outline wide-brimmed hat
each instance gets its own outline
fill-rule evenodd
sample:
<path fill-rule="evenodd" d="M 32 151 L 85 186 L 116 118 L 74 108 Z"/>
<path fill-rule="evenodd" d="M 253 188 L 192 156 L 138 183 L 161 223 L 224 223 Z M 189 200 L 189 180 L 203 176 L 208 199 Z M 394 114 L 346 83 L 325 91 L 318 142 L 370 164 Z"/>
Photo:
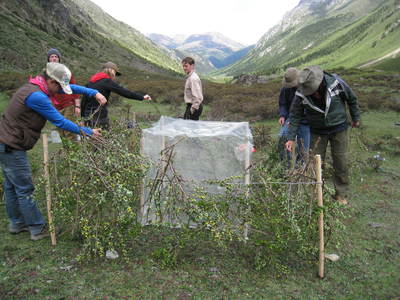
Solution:
<path fill-rule="evenodd" d="M 49 62 L 46 66 L 46 72 L 48 76 L 52 79 L 56 80 L 60 85 L 63 90 L 66 94 L 72 94 L 72 91 L 70 85 L 69 85 L 71 77 L 71 73 L 69 69 L 64 65 L 59 63 L 53 62 Z"/>
<path fill-rule="evenodd" d="M 116 76 L 120 76 L 122 75 L 119 71 L 119 69 L 117 65 L 115 63 L 111 62 L 107 62 L 103 64 L 103 68 L 105 69 L 106 68 L 110 68 L 114 70 L 115 70 L 116 74 Z"/>
<path fill-rule="evenodd" d="M 298 84 L 298 80 L 299 70 L 297 70 L 297 69 L 292 67 L 287 69 L 284 75 L 282 83 L 284 87 L 288 88 L 292 88 L 297 86 Z"/>
<path fill-rule="evenodd" d="M 298 91 L 303 94 L 303 95 L 308 96 L 312 94 L 316 91 L 317 91 L 323 79 L 324 75 L 323 70 L 318 66 L 312 66 L 304 68 L 299 74 L 298 83 Z"/>

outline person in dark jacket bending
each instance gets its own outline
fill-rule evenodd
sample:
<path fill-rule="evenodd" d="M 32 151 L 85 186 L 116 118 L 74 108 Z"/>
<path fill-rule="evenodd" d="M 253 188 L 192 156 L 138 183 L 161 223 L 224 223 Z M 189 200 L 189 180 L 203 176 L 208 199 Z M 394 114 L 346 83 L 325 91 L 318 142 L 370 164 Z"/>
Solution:
<path fill-rule="evenodd" d="M 112 91 L 123 97 L 140 101 L 145 100 L 151 100 L 150 95 L 143 95 L 127 89 L 121 86 L 115 81 L 115 77 L 121 75 L 116 64 L 108 62 L 103 65 L 102 71 L 93 75 L 86 87 L 97 90 L 108 99 Z M 107 104 L 104 106 L 100 106 L 98 102 L 92 97 L 84 96 L 81 105 L 81 112 L 82 116 L 85 120 L 85 126 L 97 126 L 105 129 L 109 129 L 109 122 Z"/>
<path fill-rule="evenodd" d="M 347 160 L 348 142 L 348 122 L 346 108 L 348 105 L 352 121 L 351 123 L 352 127 L 359 127 L 360 123 L 360 112 L 356 95 L 347 84 L 339 77 L 325 72 L 318 66 L 312 66 L 304 68 L 300 73 L 298 88 L 296 92 L 296 96 L 291 107 L 290 114 L 291 126 L 289 127 L 288 138 L 286 145 L 287 150 L 291 152 L 296 132 L 305 111 L 306 117 L 309 123 L 311 132 L 311 148 L 315 154 L 320 154 L 324 162 L 328 141 L 330 144 L 334 173 L 335 199 L 340 203 L 346 205 L 348 202 L 346 198 L 348 190 L 349 181 Z"/>

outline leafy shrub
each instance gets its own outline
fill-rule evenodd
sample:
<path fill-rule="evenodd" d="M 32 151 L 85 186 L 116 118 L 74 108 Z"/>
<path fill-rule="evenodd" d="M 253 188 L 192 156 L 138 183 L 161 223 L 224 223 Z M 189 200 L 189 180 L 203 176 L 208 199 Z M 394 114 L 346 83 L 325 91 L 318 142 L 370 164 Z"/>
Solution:
<path fill-rule="evenodd" d="M 169 174 L 168 179 L 170 186 L 166 189 L 162 189 L 163 177 L 157 177 L 159 181 L 158 187 L 154 187 L 150 200 L 156 208 L 166 208 L 157 210 L 158 220 L 175 220 L 172 226 L 181 230 L 181 234 L 173 237 L 178 239 L 169 243 L 180 247 L 165 246 L 157 249 L 153 254 L 164 267 L 178 259 L 180 251 L 193 243 L 197 236 L 193 232 L 208 232 L 211 239 L 223 249 L 230 247 L 233 242 L 240 242 L 239 249 L 245 249 L 251 262 L 256 269 L 273 268 L 279 272 L 286 271 L 292 266 L 315 261 L 317 256 L 317 217 L 322 208 L 316 207 L 316 197 L 314 191 L 314 185 L 298 185 L 299 182 L 313 182 L 315 177 L 312 163 L 308 164 L 301 169 L 286 175 L 270 141 L 266 159 L 253 170 L 254 184 L 247 186 L 239 183 L 244 181 L 237 177 L 229 178 L 223 180 L 206 182 L 218 187 L 221 192 L 213 195 L 200 186 L 193 186 L 194 193 L 184 193 L 184 180 L 168 164 L 163 166 L 163 172 Z M 325 213 L 327 240 L 338 242 L 336 236 L 343 228 L 344 211 L 330 198 L 332 191 L 325 189 L 325 203 L 323 209 Z M 196 230 L 189 230 L 196 223 Z M 170 158 L 174 154 L 164 154 Z M 286 185 L 289 180 L 294 185 Z M 249 235 L 244 234 L 248 228 Z"/>
<path fill-rule="evenodd" d="M 280 184 L 290 181 L 294 183 L 316 181 L 311 163 L 296 171 L 287 174 L 278 161 L 274 141 L 268 138 L 268 131 L 260 126 L 255 132 L 264 132 L 264 138 L 255 139 L 260 146 L 269 149 L 260 163 L 254 166 L 252 171 L 254 184 L 246 187 L 238 177 L 206 183 L 219 187 L 220 194 L 207 193 L 200 185 L 195 185 L 192 193 L 184 193 L 181 187 L 182 178 L 175 172 L 170 180 L 170 186 L 167 190 L 168 194 L 156 193 L 163 179 L 152 181 L 149 187 L 154 191 L 153 196 L 157 207 L 167 207 L 169 215 L 185 215 L 191 220 L 168 226 L 157 224 L 144 228 L 139 221 L 140 200 L 141 191 L 140 186 L 147 167 L 147 161 L 139 155 L 139 132 L 125 129 L 125 124 L 116 123 L 110 132 L 105 133 L 104 140 L 99 141 L 85 140 L 77 145 L 65 141 L 65 147 L 52 157 L 50 166 L 54 213 L 56 224 L 62 226 L 64 234 L 81 242 L 82 246 L 78 259 L 82 261 L 89 258 L 104 257 L 106 250 L 115 250 L 125 257 L 131 256 L 130 250 L 133 243 L 149 245 L 149 237 L 162 235 L 154 249 L 144 254 L 159 264 L 161 268 L 173 268 L 183 261 L 185 252 L 196 244 L 211 240 L 221 251 L 237 244 L 236 253 L 246 252 L 245 258 L 257 269 L 272 268 L 279 274 L 288 272 L 294 267 L 307 263 L 314 264 L 317 256 L 317 217 L 320 210 L 316 205 L 314 190 L 314 185 L 292 185 Z M 324 209 L 328 241 L 337 243 L 336 233 L 342 231 L 344 212 L 328 197 L 330 192 L 326 188 Z M 43 196 L 44 190 L 42 179 L 36 192 Z M 248 238 L 243 233 L 249 227 Z"/>
<path fill-rule="evenodd" d="M 51 183 L 54 206 L 55 223 L 62 226 L 63 231 L 82 242 L 82 251 L 79 258 L 104 256 L 107 250 L 116 250 L 122 254 L 126 254 L 128 243 L 140 233 L 140 227 L 137 222 L 137 211 L 139 206 L 140 186 L 146 167 L 146 161 L 138 154 L 139 132 L 127 130 L 123 125 L 115 125 L 112 131 L 107 132 L 102 140 L 83 140 L 79 145 L 64 140 L 65 147 L 53 156 L 51 160 Z M 37 192 L 43 194 L 43 179 Z"/>
<path fill-rule="evenodd" d="M 0 75 L 0 90 L 2 91 L 6 91 L 10 94 L 24 84 L 27 83 L 28 75 L 19 73 L 17 72 L 5 71 L 7 72 L 1 72 Z"/>

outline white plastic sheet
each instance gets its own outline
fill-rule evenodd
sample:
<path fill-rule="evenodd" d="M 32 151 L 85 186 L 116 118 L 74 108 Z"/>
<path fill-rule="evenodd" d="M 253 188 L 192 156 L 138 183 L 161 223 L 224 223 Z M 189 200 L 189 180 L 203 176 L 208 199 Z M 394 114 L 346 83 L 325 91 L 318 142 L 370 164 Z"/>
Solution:
<path fill-rule="evenodd" d="M 153 182 L 156 178 L 157 168 L 161 166 L 162 151 L 174 144 L 172 166 L 184 183 L 184 189 L 187 194 L 192 193 L 195 186 L 200 186 L 208 192 L 213 193 L 220 193 L 224 191 L 219 187 L 205 182 L 212 180 L 223 180 L 237 175 L 237 181 L 241 183 L 249 183 L 249 175 L 247 170 L 250 164 L 253 145 L 251 132 L 248 122 L 231 122 L 197 121 L 178 119 L 163 116 L 151 128 L 142 130 L 142 154 L 150 159 L 152 165 L 146 177 L 142 199 L 142 224 L 156 223 L 160 221 L 159 216 L 155 211 L 155 206 L 160 207 L 160 203 L 156 204 L 149 197 L 149 182 Z M 163 222 L 169 222 L 179 225 L 179 220 L 166 218 L 164 213 Z M 168 185 L 166 182 L 165 188 L 167 196 Z M 186 219 L 182 215 L 181 221 Z"/>

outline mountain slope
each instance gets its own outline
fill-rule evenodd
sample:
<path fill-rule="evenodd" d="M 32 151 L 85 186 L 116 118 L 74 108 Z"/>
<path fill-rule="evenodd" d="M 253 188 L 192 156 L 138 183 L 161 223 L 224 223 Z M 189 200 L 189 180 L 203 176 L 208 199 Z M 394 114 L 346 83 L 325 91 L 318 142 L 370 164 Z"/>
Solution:
<path fill-rule="evenodd" d="M 29 1 L 17 0 L 1 0 L 0 5 L 1 28 L 0 35 L 0 70 L 14 70 L 24 72 L 37 72 L 41 70 L 46 60 L 46 53 L 49 48 L 54 47 L 58 48 L 63 56 L 62 61 L 75 70 L 79 69 L 82 73 L 90 73 L 98 69 L 103 62 L 111 60 L 120 65 L 122 69 L 138 73 L 142 71 L 169 74 L 176 74 L 174 70 L 179 70 L 179 65 L 175 61 L 175 68 L 170 67 L 174 62 L 172 58 L 167 59 L 166 52 L 146 39 L 148 43 L 149 52 L 159 53 L 160 56 L 165 56 L 165 63 L 151 61 L 139 52 L 134 52 L 121 42 L 117 41 L 113 35 L 108 35 L 81 7 L 71 0 L 33 0 Z M 119 29 L 110 25 L 110 31 Z"/>
<path fill-rule="evenodd" d="M 246 57 L 232 65 L 219 71 L 220 74 L 237 75 L 243 73 L 272 73 L 290 66 L 300 67 L 309 64 L 320 64 L 324 67 L 334 67 L 339 66 L 354 67 L 373 59 L 378 55 L 386 54 L 398 47 L 400 39 L 396 30 L 399 10 L 398 0 L 301 0 L 296 8 L 286 14 L 280 23 L 269 30 L 249 53 Z"/>
<path fill-rule="evenodd" d="M 92 2 L 87 0 L 71 0 L 82 8 L 93 20 L 98 26 L 92 29 L 107 38 L 111 38 L 121 45 L 127 48 L 136 54 L 156 64 L 178 71 L 180 67 L 177 61 L 166 52 L 155 44 L 152 41 L 135 29 L 126 24 L 115 19 L 103 11 L 102 9 Z"/>
<path fill-rule="evenodd" d="M 193 56 L 196 60 L 197 70 L 202 73 L 208 73 L 218 68 L 224 67 L 242 58 L 251 48 L 245 46 L 228 38 L 221 34 L 216 32 L 209 32 L 202 34 L 193 34 L 183 38 L 182 36 L 170 37 L 164 35 L 152 33 L 147 36 L 158 44 L 170 49 L 174 50 L 178 57 L 189 56 Z"/>

